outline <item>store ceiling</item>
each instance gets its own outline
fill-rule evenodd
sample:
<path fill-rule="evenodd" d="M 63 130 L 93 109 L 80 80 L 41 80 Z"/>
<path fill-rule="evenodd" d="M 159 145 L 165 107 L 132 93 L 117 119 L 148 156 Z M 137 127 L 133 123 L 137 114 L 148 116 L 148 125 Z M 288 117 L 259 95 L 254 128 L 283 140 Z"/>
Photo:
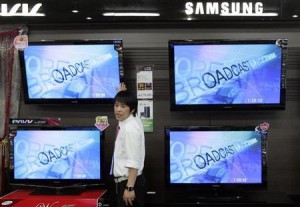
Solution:
<path fill-rule="evenodd" d="M 28 4 L 28 12 L 32 11 L 33 7 L 39 3 L 43 4 L 39 8 L 37 12 L 46 15 L 42 16 L 25 17 L 21 16 L 0 16 L 0 24 L 13 24 L 44 25 L 88 24 L 109 23 L 142 23 L 146 22 L 155 23 L 166 23 L 205 22 L 260 22 L 300 23 L 300 17 L 292 17 L 296 15 L 300 16 L 300 1 L 296 0 L 261 0 L 256 2 L 262 2 L 264 6 L 264 12 L 272 13 L 276 12 L 279 16 L 225 16 L 208 14 L 204 15 L 195 14 L 188 16 L 185 12 L 185 5 L 187 1 L 179 0 L 106 0 L 57 0 L 23 1 L 7 0 L 7 10 L 3 6 L 3 2 L 1 2 L 1 13 L 4 14 L 4 11 L 11 12 L 13 7 L 18 3 L 24 4 Z M 102 14 L 106 12 L 151 12 L 158 13 L 160 16 L 146 17 L 139 17 L 135 16 L 127 17 L 105 16 Z M 204 11 L 207 2 L 223 2 L 221 1 L 190 1 L 196 8 L 196 3 L 199 2 L 204 6 Z M 229 3 L 229 8 L 232 2 L 240 2 L 241 5 L 251 1 L 224 1 Z M 72 13 L 73 8 L 79 11 L 77 13 Z M 22 13 L 21 6 L 16 13 Z M 218 9 L 222 9 L 221 4 Z M 192 19 L 188 20 L 189 16 Z"/>

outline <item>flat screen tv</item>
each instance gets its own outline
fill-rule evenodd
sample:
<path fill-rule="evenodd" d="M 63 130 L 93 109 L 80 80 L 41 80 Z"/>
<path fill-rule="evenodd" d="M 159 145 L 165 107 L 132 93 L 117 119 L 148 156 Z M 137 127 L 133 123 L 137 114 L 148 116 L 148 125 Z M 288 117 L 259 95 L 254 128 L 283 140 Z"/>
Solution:
<path fill-rule="evenodd" d="M 75 40 L 73 41 L 30 42 L 27 48 L 19 52 L 20 63 L 23 74 L 23 78 L 25 94 L 24 97 L 25 103 L 38 104 L 103 104 L 111 103 L 117 91 L 116 90 L 119 86 L 123 73 L 123 51 L 122 40 L 95 40 L 85 41 Z"/>
<path fill-rule="evenodd" d="M 241 110 L 246 109 L 285 109 L 286 82 L 285 77 L 286 73 L 287 39 L 277 39 L 275 40 L 169 40 L 169 54 L 170 88 L 170 107 L 172 111 L 181 110 L 192 111 L 212 109 L 212 110 L 219 109 L 224 110 L 237 109 Z"/>
<path fill-rule="evenodd" d="M 24 127 L 16 129 L 10 131 L 10 137 L 9 141 L 10 147 L 10 184 L 14 186 L 31 187 L 46 189 L 86 188 L 104 185 L 104 155 L 103 150 L 104 132 L 102 132 L 95 127 L 66 127 L 62 128 L 54 127 Z"/>
<path fill-rule="evenodd" d="M 182 191 L 189 190 L 203 191 L 209 195 L 214 192 L 230 191 L 234 192 L 239 191 L 239 192 L 263 189 L 267 189 L 267 133 L 257 129 L 257 127 L 247 126 L 239 127 L 235 126 L 165 126 L 165 167 L 166 183 L 168 188 Z"/>

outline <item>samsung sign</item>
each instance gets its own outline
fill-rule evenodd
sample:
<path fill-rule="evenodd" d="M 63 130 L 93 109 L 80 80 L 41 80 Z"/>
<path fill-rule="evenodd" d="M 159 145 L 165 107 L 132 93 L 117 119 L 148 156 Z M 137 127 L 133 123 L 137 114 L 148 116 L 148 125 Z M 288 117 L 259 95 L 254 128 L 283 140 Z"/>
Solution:
<path fill-rule="evenodd" d="M 0 4 L 0 16 L 45 16 L 45 14 L 41 13 L 39 13 L 40 8 L 42 7 L 42 3 L 38 3 L 29 8 L 29 5 L 26 3 L 19 3 L 12 5 L 10 9 L 7 4 Z"/>
<path fill-rule="evenodd" d="M 186 2 L 185 5 L 185 11 L 186 15 L 209 15 L 230 16 L 278 16 L 278 14 L 276 13 L 264 13 L 264 6 L 262 2 Z"/>

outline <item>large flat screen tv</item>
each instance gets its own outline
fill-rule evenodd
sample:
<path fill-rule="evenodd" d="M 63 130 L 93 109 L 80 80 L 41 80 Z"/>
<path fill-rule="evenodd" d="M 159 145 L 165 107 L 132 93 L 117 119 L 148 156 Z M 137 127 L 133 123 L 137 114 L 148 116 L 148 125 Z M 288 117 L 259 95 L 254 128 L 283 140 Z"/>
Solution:
<path fill-rule="evenodd" d="M 186 190 L 196 190 L 196 192 L 206 192 L 209 194 L 213 192 L 226 190 L 235 192 L 239 192 L 263 189 L 267 189 L 267 133 L 256 129 L 258 127 L 246 126 L 241 127 L 233 126 L 165 126 L 165 166 L 166 184 L 169 189 L 176 189 L 183 192 Z"/>
<path fill-rule="evenodd" d="M 42 188 L 46 189 L 81 188 L 86 188 L 104 185 L 104 158 L 103 147 L 104 133 L 95 127 L 66 127 L 62 128 L 56 127 L 25 127 L 21 128 L 10 130 L 10 137 L 9 141 L 10 147 L 10 184 L 14 186 Z"/>
<path fill-rule="evenodd" d="M 27 48 L 19 52 L 20 63 L 23 74 L 24 90 L 24 94 L 25 103 L 38 104 L 75 104 L 79 103 L 88 104 L 103 104 L 112 103 L 112 100 L 116 94 L 118 88 L 123 74 L 123 51 L 122 40 L 92 40 L 88 41 L 80 40 L 72 41 L 30 42 Z"/>
<path fill-rule="evenodd" d="M 192 111 L 212 109 L 212 110 L 219 109 L 225 110 L 234 109 L 285 109 L 286 82 L 285 78 L 286 74 L 285 70 L 287 49 L 287 39 L 277 39 L 275 40 L 169 40 L 169 47 L 170 89 L 170 104 L 171 110 L 183 110 Z"/>

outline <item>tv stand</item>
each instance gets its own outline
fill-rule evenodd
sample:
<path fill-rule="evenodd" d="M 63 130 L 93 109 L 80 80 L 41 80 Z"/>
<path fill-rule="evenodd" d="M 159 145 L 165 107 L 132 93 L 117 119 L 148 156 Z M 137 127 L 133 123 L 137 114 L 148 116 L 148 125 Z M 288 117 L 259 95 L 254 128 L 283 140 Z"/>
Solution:
<path fill-rule="evenodd" d="M 228 192 L 220 191 L 212 192 L 208 193 L 208 192 L 181 193 L 181 195 L 167 195 L 166 200 L 166 206 L 178 207 L 185 206 L 185 207 L 192 206 L 203 206 L 207 207 L 211 206 L 218 207 L 216 206 L 224 207 L 228 207 L 226 206 L 233 207 L 251 207 L 268 206 L 272 206 L 276 205 L 282 207 L 288 206 L 289 207 L 295 207 L 295 204 L 285 193 L 281 192 L 264 191 L 256 190 L 258 191 L 242 192 Z"/>
<path fill-rule="evenodd" d="M 232 193 L 225 193 L 221 191 L 215 190 L 209 193 L 206 193 L 202 195 L 191 195 L 190 198 L 197 203 L 201 203 L 208 202 L 212 203 L 213 202 L 217 203 L 230 202 L 241 202 L 244 200 L 245 196 L 240 193 L 234 192 L 236 193 L 230 192 Z"/>
<path fill-rule="evenodd" d="M 80 195 L 86 189 L 78 187 L 73 187 L 75 188 L 38 188 L 33 190 L 30 194 L 33 195 Z"/>
<path fill-rule="evenodd" d="M 39 194 L 34 194 L 32 189 L 19 189 L 1 197 L 0 196 L 0 206 L 2 206 L 1 204 L 10 204 L 6 206 L 20 207 L 47 206 L 75 206 L 94 207 L 103 206 L 105 201 L 106 189 L 89 190 L 83 190 L 80 195 L 59 195 L 54 194 L 50 195 L 50 194 L 45 195 Z M 52 191 L 52 193 L 54 192 L 56 191 Z"/>
<path fill-rule="evenodd" d="M 243 198 L 244 197 L 240 196 L 236 195 L 238 196 L 197 196 L 194 198 L 192 199 L 194 200 L 198 203 L 209 202 L 219 202 L 217 203 L 224 202 L 242 202 Z"/>

